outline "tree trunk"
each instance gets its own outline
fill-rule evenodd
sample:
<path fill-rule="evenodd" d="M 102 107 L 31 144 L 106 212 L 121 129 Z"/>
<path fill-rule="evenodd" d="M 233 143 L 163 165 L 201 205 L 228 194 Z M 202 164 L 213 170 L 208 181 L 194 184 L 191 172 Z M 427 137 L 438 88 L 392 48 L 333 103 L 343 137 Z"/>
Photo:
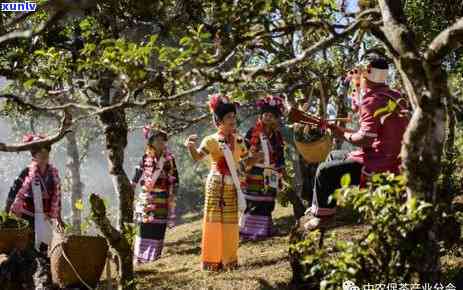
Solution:
<path fill-rule="evenodd" d="M 83 186 L 81 182 L 80 169 L 80 159 L 76 136 L 75 132 L 73 131 L 66 136 L 67 140 L 67 160 L 66 167 L 67 165 L 68 174 L 71 179 L 71 197 L 72 219 L 72 232 L 76 234 L 81 234 L 81 222 L 82 214 L 81 210 L 76 208 L 76 203 L 80 200 L 82 200 L 82 196 Z"/>
<path fill-rule="evenodd" d="M 408 195 L 422 197 L 426 201 L 434 205 L 438 204 L 437 187 L 438 178 L 441 172 L 441 161 L 445 136 L 446 117 L 447 113 L 444 101 L 450 97 L 447 85 L 446 75 L 439 66 L 423 63 L 427 79 L 426 88 L 418 88 L 418 91 L 424 92 L 420 97 L 409 125 L 404 137 L 402 150 L 402 154 L 404 169 L 404 174 L 406 178 Z M 428 218 L 427 245 L 428 253 L 420 262 L 419 273 L 422 280 L 437 282 L 440 277 L 439 247 L 438 240 L 439 227 L 437 213 L 433 213 Z"/>
<path fill-rule="evenodd" d="M 455 159 L 456 155 L 456 151 L 454 142 L 455 140 L 455 134 L 456 118 L 454 109 L 453 96 L 452 96 L 447 100 L 448 123 L 447 137 L 445 143 L 444 149 L 446 161 L 446 163 L 443 169 L 443 184 L 442 186 L 444 190 L 439 191 L 443 196 L 440 197 L 440 199 L 447 203 L 451 201 L 455 194 L 454 194 L 453 190 L 455 185 L 453 180 L 456 167 Z"/>
<path fill-rule="evenodd" d="M 407 189 L 409 197 L 414 196 L 423 196 L 426 201 L 436 205 L 437 178 L 440 172 L 443 141 L 443 133 L 445 121 L 445 111 L 442 106 L 425 104 L 424 108 L 417 107 L 414 113 L 404 137 L 404 141 L 402 152 L 404 172 L 407 182 Z M 432 213 L 428 218 L 427 244 L 428 253 L 423 258 L 418 269 L 421 279 L 432 282 L 437 282 L 439 279 L 439 270 L 440 266 L 439 259 L 438 230 L 437 217 Z"/>
<path fill-rule="evenodd" d="M 133 208 L 134 192 L 123 166 L 124 158 L 124 151 L 127 144 L 127 138 L 128 130 L 124 111 L 120 110 L 101 114 L 99 119 L 103 125 L 106 142 L 106 148 L 108 156 L 109 171 L 112 176 L 115 190 L 119 197 L 119 210 L 120 216 L 118 225 L 120 230 L 118 240 L 123 244 L 118 247 L 113 246 L 118 256 L 119 262 L 119 289 L 135 289 L 133 278 L 133 252 L 127 239 L 130 234 L 127 230 L 126 224 L 131 224 L 133 220 Z M 112 236 L 116 235 L 113 232 Z"/>
<path fill-rule="evenodd" d="M 124 153 L 127 143 L 128 128 L 127 124 L 125 111 L 122 109 L 117 109 L 100 114 L 99 119 L 102 125 L 104 132 L 109 171 L 112 178 L 115 191 L 119 198 L 119 218 L 117 224 L 119 231 L 111 227 L 110 222 L 105 215 L 105 210 L 100 210 L 100 223 L 96 222 L 115 251 L 118 257 L 119 263 L 119 289 L 135 289 L 134 275 L 133 270 L 133 255 L 132 246 L 129 240 L 132 234 L 132 230 L 130 226 L 133 222 L 133 212 L 134 192 L 129 179 L 124 169 Z M 108 72 L 101 77 L 100 84 L 102 93 L 101 100 L 102 105 L 107 105 L 112 103 L 112 101 L 119 101 L 122 96 L 119 91 L 112 96 L 110 94 L 115 76 Z M 93 201 L 97 204 L 97 200 L 93 194 Z M 110 99 L 114 96 L 114 100 Z"/>
<path fill-rule="evenodd" d="M 124 161 L 124 151 L 127 144 L 127 138 L 128 130 L 125 113 L 122 109 L 101 114 L 100 118 L 104 131 L 107 155 L 109 167 L 109 172 L 113 179 L 113 182 L 116 193 L 119 197 L 119 211 L 120 215 L 119 222 L 119 229 L 123 228 L 124 223 L 131 223 L 133 220 L 133 209 L 134 191 L 130 184 L 130 181 L 123 167 Z"/>

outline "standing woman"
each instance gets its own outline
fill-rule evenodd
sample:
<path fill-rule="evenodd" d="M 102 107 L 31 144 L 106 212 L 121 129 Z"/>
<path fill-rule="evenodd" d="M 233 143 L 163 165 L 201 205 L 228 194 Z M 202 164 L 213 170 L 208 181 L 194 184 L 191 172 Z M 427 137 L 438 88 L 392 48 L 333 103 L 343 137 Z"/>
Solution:
<path fill-rule="evenodd" d="M 213 95 L 210 100 L 209 105 L 213 115 L 213 123 L 217 128 L 217 132 L 204 138 L 198 149 L 196 145 L 197 135 L 190 135 L 185 143 L 189 150 L 192 157 L 195 161 L 203 159 L 208 154 L 210 158 L 210 172 L 206 181 L 205 203 L 203 224 L 202 243 L 202 269 L 215 271 L 228 269 L 236 267 L 238 263 L 237 253 L 239 241 L 238 208 L 244 209 L 245 201 L 241 191 L 240 185 L 237 179 L 239 164 L 247 155 L 247 150 L 243 138 L 236 133 L 236 104 L 231 102 L 227 96 Z M 253 162 L 254 158 L 249 158 L 246 163 Z"/>
<path fill-rule="evenodd" d="M 264 156 L 264 162 L 255 164 L 250 168 L 246 168 L 246 184 L 245 195 L 247 207 L 241 224 L 240 233 L 242 238 L 255 240 L 269 237 L 272 233 L 272 212 L 275 207 L 275 198 L 280 186 L 280 180 L 284 170 L 284 144 L 282 135 L 280 128 L 279 120 L 284 111 L 284 103 L 283 99 L 277 96 L 267 96 L 257 102 L 257 106 L 260 110 L 260 114 L 254 126 L 248 130 L 245 140 L 247 146 L 252 153 L 261 152 Z"/>
<path fill-rule="evenodd" d="M 148 141 L 145 150 L 145 152 L 132 180 L 132 186 L 135 188 L 140 181 L 142 187 L 142 191 L 138 198 L 135 209 L 135 214 L 136 220 L 139 224 L 139 232 L 135 240 L 134 259 L 134 263 L 145 263 L 157 260 L 161 255 L 167 226 L 173 227 L 175 222 L 175 205 L 176 207 L 175 197 L 179 179 L 174 157 L 171 152 L 167 149 L 167 141 L 168 137 L 166 132 L 154 128 L 144 127 L 144 133 L 145 137 Z"/>
<path fill-rule="evenodd" d="M 51 150 L 51 146 L 45 146 L 43 147 L 36 147 L 31 150 L 32 161 L 20 174 L 15 181 L 9 192 L 6 204 L 5 212 L 9 212 L 18 217 L 28 221 L 34 233 L 34 242 L 37 255 L 36 259 L 37 267 L 34 276 L 35 289 L 50 289 L 51 282 L 50 267 L 50 262 L 47 253 L 48 248 L 51 244 L 53 227 L 62 227 L 61 213 L 61 184 L 57 168 L 49 163 L 49 154 Z M 27 134 L 23 138 L 23 143 L 28 143 L 38 141 L 46 137 L 42 135 Z"/>

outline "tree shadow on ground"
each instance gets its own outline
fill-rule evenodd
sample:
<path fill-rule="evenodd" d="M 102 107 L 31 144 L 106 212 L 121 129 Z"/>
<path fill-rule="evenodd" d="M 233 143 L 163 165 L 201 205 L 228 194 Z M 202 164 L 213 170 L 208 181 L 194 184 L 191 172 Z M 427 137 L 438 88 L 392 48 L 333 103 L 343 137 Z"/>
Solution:
<path fill-rule="evenodd" d="M 181 285 L 185 286 L 191 283 L 192 279 L 184 276 L 178 275 L 185 272 L 189 270 L 188 268 L 180 268 L 175 270 L 158 272 L 154 271 L 151 272 L 147 270 L 141 273 L 137 271 L 137 279 L 139 280 L 137 289 L 183 289 L 177 286 Z M 170 285 L 166 288 L 160 285 Z"/>
<path fill-rule="evenodd" d="M 145 276 L 155 277 L 159 275 L 174 275 L 180 273 L 182 273 L 190 269 L 183 267 L 173 270 L 168 270 L 158 271 L 154 268 L 156 267 L 155 263 L 157 262 L 153 262 L 151 266 L 151 268 L 145 269 L 137 269 L 135 272 L 138 277 L 147 277 Z"/>
<path fill-rule="evenodd" d="M 180 255 L 196 255 L 200 254 L 201 250 L 201 247 L 199 246 L 195 246 L 197 247 L 181 248 L 183 249 L 173 250 L 169 250 L 168 252 L 169 254 Z"/>
<path fill-rule="evenodd" d="M 183 237 L 175 241 L 165 242 L 164 245 L 166 247 L 172 247 L 185 244 L 189 244 L 197 242 L 200 242 L 202 237 L 202 230 L 196 230 L 192 232 L 192 233 L 185 237 Z"/>
<path fill-rule="evenodd" d="M 275 264 L 280 262 L 285 259 L 287 258 L 285 257 L 277 257 L 267 260 L 259 260 L 248 263 L 242 265 L 243 268 L 261 268 L 263 267 L 275 265 Z"/>
<path fill-rule="evenodd" d="M 203 216 L 202 211 L 197 211 L 199 212 L 191 212 L 184 215 L 177 219 L 177 225 L 180 225 L 192 223 L 197 221 L 201 220 Z"/>
<path fill-rule="evenodd" d="M 201 249 L 199 245 L 200 245 L 202 237 L 202 230 L 196 230 L 186 237 L 173 242 L 166 242 L 165 244 L 166 252 L 170 254 L 179 255 L 199 254 Z"/>
<path fill-rule="evenodd" d="M 298 285 L 291 283 L 277 283 L 276 285 L 272 285 L 265 280 L 266 279 L 259 278 L 256 280 L 260 283 L 259 289 L 262 290 L 312 290 L 319 289 L 319 288 L 312 285 L 307 285 L 309 284 L 303 285 Z"/>

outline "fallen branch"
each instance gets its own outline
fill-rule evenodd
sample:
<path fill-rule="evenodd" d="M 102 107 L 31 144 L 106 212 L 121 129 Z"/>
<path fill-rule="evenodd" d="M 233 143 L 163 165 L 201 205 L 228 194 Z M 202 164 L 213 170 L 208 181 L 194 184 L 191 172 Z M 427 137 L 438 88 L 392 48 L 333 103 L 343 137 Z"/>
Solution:
<path fill-rule="evenodd" d="M 126 237 L 119 231 L 111 225 L 111 222 L 106 215 L 106 208 L 102 199 L 98 195 L 94 193 L 90 195 L 90 200 L 92 216 L 91 219 L 97 226 L 110 245 L 116 252 L 119 262 L 119 266 L 118 289 L 135 289 L 133 271 L 133 265 L 132 261 L 133 253 L 130 245 Z"/>

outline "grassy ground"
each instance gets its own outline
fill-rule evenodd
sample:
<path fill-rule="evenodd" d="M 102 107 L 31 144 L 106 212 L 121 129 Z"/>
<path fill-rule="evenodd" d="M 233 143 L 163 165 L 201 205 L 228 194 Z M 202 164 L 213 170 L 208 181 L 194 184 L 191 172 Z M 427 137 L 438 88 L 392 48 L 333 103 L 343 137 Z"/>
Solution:
<path fill-rule="evenodd" d="M 295 289 L 290 284 L 292 273 L 287 257 L 288 251 L 288 233 L 294 222 L 291 208 L 278 206 L 273 214 L 275 224 L 280 234 L 264 241 L 252 242 L 241 242 L 238 254 L 240 266 L 237 270 L 218 273 L 204 272 L 200 270 L 201 214 L 183 216 L 183 223 L 175 228 L 167 232 L 165 248 L 161 259 L 151 264 L 140 266 L 136 270 L 139 281 L 139 289 L 241 289 L 245 290 L 264 289 L 269 290 L 273 289 L 284 290 Z M 333 230 L 336 234 L 336 239 L 352 240 L 360 237 L 365 230 L 365 226 L 354 224 L 349 210 L 341 210 L 338 214 L 336 226 Z M 336 242 L 328 239 L 324 245 L 328 246 Z"/>
<path fill-rule="evenodd" d="M 287 259 L 288 245 L 288 239 L 287 235 L 292 224 L 292 212 L 290 208 L 277 207 L 274 213 L 274 221 L 280 233 L 268 240 L 256 242 L 241 242 L 238 254 L 240 266 L 237 270 L 219 273 L 213 273 L 200 271 L 201 216 L 191 214 L 183 217 L 184 223 L 167 232 L 165 248 L 161 259 L 153 263 L 137 268 L 137 275 L 139 279 L 139 289 L 276 289 L 290 289 L 289 282 L 291 278 L 291 269 Z"/>
<path fill-rule="evenodd" d="M 201 220 L 202 214 L 190 214 L 183 216 L 181 224 L 167 232 L 164 251 L 161 259 L 153 263 L 137 267 L 136 274 L 138 281 L 138 289 L 206 289 L 210 290 L 221 289 L 241 289 L 245 290 L 266 289 L 291 290 L 296 288 L 290 285 L 291 275 L 291 269 L 287 258 L 288 248 L 288 234 L 291 227 L 294 223 L 292 216 L 292 208 L 278 206 L 273 214 L 274 222 L 280 233 L 276 236 L 264 241 L 252 242 L 241 242 L 238 254 L 240 266 L 237 270 L 216 273 L 200 271 Z M 336 226 L 329 231 L 336 234 L 334 239 L 326 238 L 324 246 L 330 247 L 338 240 L 357 240 L 362 237 L 366 230 L 366 226 L 356 224 L 350 210 L 340 209 L 336 219 Z M 457 249 L 447 252 L 442 258 L 441 262 L 445 273 L 445 281 L 452 281 L 463 266 L 463 250 Z M 304 290 L 309 288 L 299 288 Z"/>

